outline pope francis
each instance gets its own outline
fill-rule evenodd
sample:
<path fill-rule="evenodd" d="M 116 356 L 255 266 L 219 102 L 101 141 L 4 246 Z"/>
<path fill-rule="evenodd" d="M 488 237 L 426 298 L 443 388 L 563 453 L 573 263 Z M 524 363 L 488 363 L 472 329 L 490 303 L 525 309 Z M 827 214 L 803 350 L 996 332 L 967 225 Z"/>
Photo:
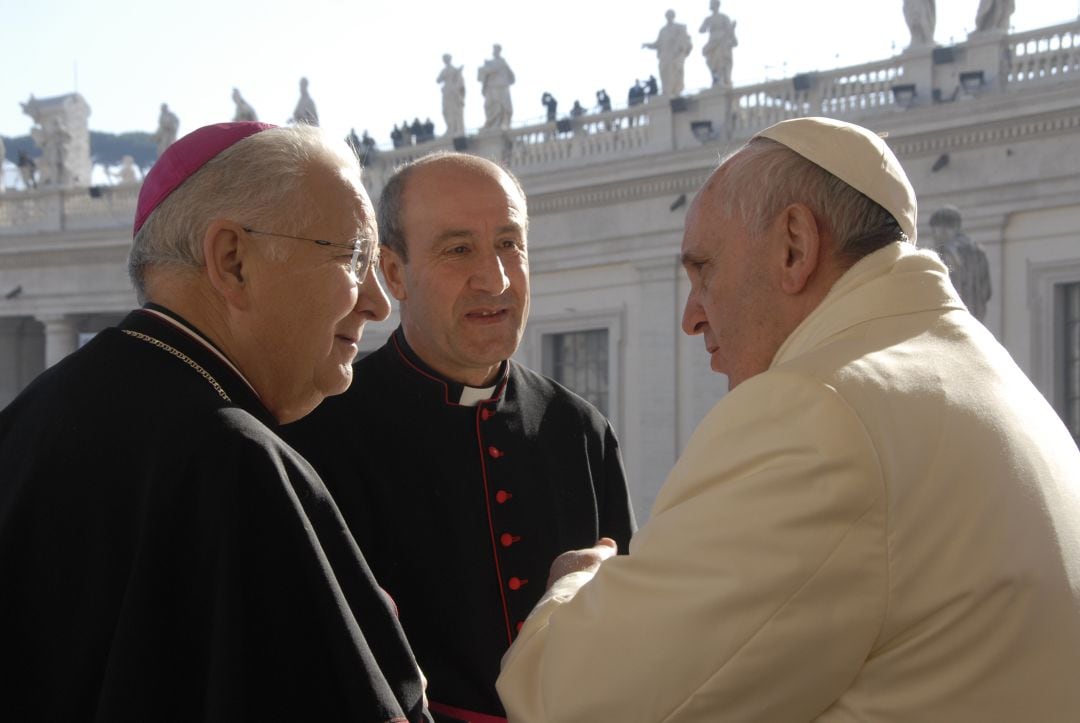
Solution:
<path fill-rule="evenodd" d="M 553 581 L 504 658 L 498 687 L 511 721 L 1080 721 L 1080 453 L 1062 422 L 997 341 L 964 307 L 937 255 L 916 249 L 916 196 L 899 162 L 882 139 L 864 128 L 826 118 L 799 118 L 765 129 L 719 166 L 701 189 L 688 213 L 681 255 L 691 286 L 682 323 L 686 333 L 702 336 L 714 370 L 728 375 L 731 390 L 704 419 L 666 480 L 648 522 L 631 541 L 629 556 L 614 557 L 610 540 L 560 557 L 552 568 Z"/>

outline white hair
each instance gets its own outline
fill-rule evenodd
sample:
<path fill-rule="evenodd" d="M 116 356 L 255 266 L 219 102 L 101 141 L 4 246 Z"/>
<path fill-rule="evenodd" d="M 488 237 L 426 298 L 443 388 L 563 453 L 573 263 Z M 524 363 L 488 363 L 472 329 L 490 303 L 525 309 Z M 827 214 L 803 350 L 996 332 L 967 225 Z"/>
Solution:
<path fill-rule="evenodd" d="M 360 168 L 355 156 L 344 143 L 335 142 L 316 126 L 298 125 L 267 129 L 242 139 L 214 157 L 170 194 L 148 217 L 136 235 L 129 255 L 128 270 L 140 302 L 145 301 L 145 276 L 147 268 L 161 265 L 200 268 L 205 264 L 201 242 L 212 220 L 226 218 L 245 226 L 263 227 L 280 233 L 295 233 L 320 219 L 320 200 L 310 197 L 305 180 L 312 167 L 319 163 L 342 169 L 342 175 L 361 188 Z M 267 252 L 278 253 L 281 245 L 267 237 Z"/>

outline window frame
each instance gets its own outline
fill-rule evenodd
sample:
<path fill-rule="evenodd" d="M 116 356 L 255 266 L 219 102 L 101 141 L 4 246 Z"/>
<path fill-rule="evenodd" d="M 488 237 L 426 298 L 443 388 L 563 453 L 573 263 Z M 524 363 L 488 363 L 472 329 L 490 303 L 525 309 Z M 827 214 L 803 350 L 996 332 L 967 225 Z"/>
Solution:
<path fill-rule="evenodd" d="M 567 313 L 537 317 L 531 316 L 520 348 L 515 357 L 528 367 L 548 376 L 543 370 L 543 338 L 548 335 L 574 333 L 596 330 L 607 330 L 608 348 L 607 363 L 609 406 L 607 416 L 618 436 L 623 437 L 622 411 L 623 407 L 623 362 L 625 310 L 620 308 L 597 310 L 580 313 Z"/>

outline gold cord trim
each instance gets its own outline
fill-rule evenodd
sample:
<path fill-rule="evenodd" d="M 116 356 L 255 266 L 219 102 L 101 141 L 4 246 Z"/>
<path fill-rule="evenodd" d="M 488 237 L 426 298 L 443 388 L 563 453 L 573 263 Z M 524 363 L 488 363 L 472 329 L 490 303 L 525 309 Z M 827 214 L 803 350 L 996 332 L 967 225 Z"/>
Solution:
<path fill-rule="evenodd" d="M 231 403 L 231 399 L 220 385 L 211 374 L 189 357 L 171 346 L 159 340 L 141 333 L 124 329 L 124 333 L 153 345 L 171 354 L 187 364 L 202 376 L 214 389 L 224 401 Z"/>

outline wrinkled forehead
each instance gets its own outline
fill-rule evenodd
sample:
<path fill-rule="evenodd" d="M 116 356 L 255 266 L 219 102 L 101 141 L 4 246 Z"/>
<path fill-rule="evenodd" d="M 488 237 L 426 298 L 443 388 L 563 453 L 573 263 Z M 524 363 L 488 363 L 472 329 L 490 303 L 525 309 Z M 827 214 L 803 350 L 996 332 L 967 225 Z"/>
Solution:
<path fill-rule="evenodd" d="M 688 214 L 695 213 L 699 217 L 715 222 L 719 222 L 733 206 L 733 199 L 729 196 L 733 195 L 731 171 L 726 162 L 715 169 L 694 196 Z"/>
<path fill-rule="evenodd" d="M 338 222 L 370 233 L 375 224 L 375 214 L 372 203 L 363 184 L 357 167 L 331 158 L 314 160 L 308 168 L 302 196 L 297 202 L 306 204 L 325 220 Z"/>
<path fill-rule="evenodd" d="M 427 195 L 453 191 L 462 188 L 469 188 L 479 193 L 490 194 L 492 198 L 503 197 L 516 215 L 526 216 L 527 203 L 523 191 L 510 175 L 499 166 L 484 159 L 444 159 L 415 169 L 406 186 L 406 193 L 412 192 L 414 200 L 422 202 Z"/>
<path fill-rule="evenodd" d="M 721 237 L 742 227 L 738 217 L 737 205 L 732 198 L 727 198 L 725 194 L 732 193 L 725 170 L 722 166 L 714 171 L 690 201 L 684 225 L 684 251 L 688 243 L 698 247 L 715 243 Z"/>

